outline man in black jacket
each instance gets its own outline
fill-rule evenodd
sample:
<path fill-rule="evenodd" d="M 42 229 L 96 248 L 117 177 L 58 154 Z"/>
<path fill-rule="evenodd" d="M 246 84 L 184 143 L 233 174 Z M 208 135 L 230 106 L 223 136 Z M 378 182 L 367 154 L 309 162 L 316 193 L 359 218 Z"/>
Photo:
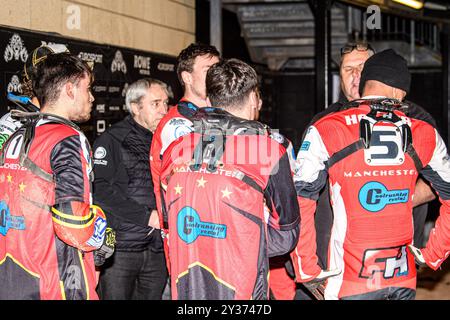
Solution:
<path fill-rule="evenodd" d="M 165 261 L 149 163 L 149 155 L 154 129 L 168 110 L 168 96 L 167 87 L 162 81 L 146 78 L 129 85 L 126 97 L 126 105 L 130 113 L 126 118 L 111 127 L 94 142 L 94 171 L 95 175 L 94 192 L 94 202 L 104 207 L 111 225 L 116 231 L 116 252 L 105 264 L 100 276 L 98 291 L 101 299 L 143 300 L 150 299 L 161 299 L 167 276 Z"/>

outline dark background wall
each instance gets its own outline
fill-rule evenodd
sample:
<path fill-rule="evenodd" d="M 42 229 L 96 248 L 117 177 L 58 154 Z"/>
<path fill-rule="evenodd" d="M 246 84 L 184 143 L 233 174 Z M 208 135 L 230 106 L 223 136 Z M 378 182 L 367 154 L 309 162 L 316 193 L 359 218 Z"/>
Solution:
<path fill-rule="evenodd" d="M 279 129 L 281 133 L 291 140 L 296 151 L 300 146 L 303 132 L 314 115 L 315 98 L 314 91 L 315 85 L 314 78 L 314 74 L 309 72 L 294 74 L 270 73 L 262 74 L 263 110 L 260 120 L 268 124 L 273 128 Z"/>
<path fill-rule="evenodd" d="M 241 37 L 241 29 L 236 14 L 222 8 L 223 32 L 223 41 L 222 48 L 223 46 L 222 56 L 226 58 L 237 58 L 251 64 L 251 61 L 244 38 Z M 210 43 L 210 8 L 209 1 L 205 0 L 196 0 L 196 41 L 204 43 Z"/>
<path fill-rule="evenodd" d="M 442 131 L 446 125 L 445 121 L 442 116 L 442 110 L 443 98 L 442 93 L 443 89 L 442 74 L 441 70 L 437 69 L 415 70 L 411 70 L 412 78 L 410 92 L 406 98 L 407 99 L 421 106 L 433 116 L 437 123 L 439 131 Z M 442 137 L 446 140 L 445 136 Z"/>

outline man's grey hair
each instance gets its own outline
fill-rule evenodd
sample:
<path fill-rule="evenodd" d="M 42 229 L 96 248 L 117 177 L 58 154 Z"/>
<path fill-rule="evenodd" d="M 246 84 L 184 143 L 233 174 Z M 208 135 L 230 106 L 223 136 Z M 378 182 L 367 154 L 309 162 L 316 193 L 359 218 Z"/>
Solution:
<path fill-rule="evenodd" d="M 132 113 L 131 104 L 135 103 L 139 104 L 142 99 L 146 95 L 149 88 L 153 85 L 160 85 L 169 97 L 168 87 L 167 84 L 159 80 L 151 78 L 143 78 L 131 84 L 128 88 L 126 92 L 126 96 L 125 101 L 128 112 Z"/>

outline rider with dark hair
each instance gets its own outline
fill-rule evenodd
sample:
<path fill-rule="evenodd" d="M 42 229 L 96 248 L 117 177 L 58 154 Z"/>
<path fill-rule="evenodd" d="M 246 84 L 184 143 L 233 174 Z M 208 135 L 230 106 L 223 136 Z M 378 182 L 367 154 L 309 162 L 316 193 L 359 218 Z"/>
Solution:
<path fill-rule="evenodd" d="M 192 109 L 196 109 L 200 107 L 206 107 L 210 104 L 207 100 L 205 82 L 206 74 L 209 68 L 220 60 L 220 54 L 214 46 L 198 43 L 193 43 L 181 51 L 177 59 L 177 72 L 180 82 L 184 89 L 184 96 L 177 105 L 170 108 L 168 112 L 160 122 L 157 127 L 153 137 L 150 154 L 150 163 L 156 201 L 160 221 L 162 224 L 161 209 L 160 178 L 159 180 L 162 155 L 169 145 L 179 137 L 192 131 L 192 123 L 185 116 L 186 111 Z"/>
<path fill-rule="evenodd" d="M 63 45 L 43 45 L 33 50 L 33 51 L 29 56 L 24 66 L 22 74 L 23 78 L 22 87 L 23 96 L 17 96 L 12 94 L 8 94 L 8 100 L 13 103 L 13 108 L 25 111 L 34 112 L 39 111 L 40 104 L 33 91 L 32 80 L 34 78 L 34 74 L 40 63 L 45 60 L 48 55 L 59 53 L 68 52 L 68 48 Z M 10 135 L 19 129 L 22 125 L 20 121 L 12 118 L 10 112 L 9 112 L 0 118 L 0 148 Z"/>
<path fill-rule="evenodd" d="M 0 159 L 0 204 L 5 223 L 0 228 L 0 279 L 0 299 L 98 299 L 95 289 L 97 284 L 93 251 L 96 250 L 96 263 L 100 264 L 104 258 L 112 254 L 114 243 L 114 234 L 107 228 L 105 215 L 100 207 L 92 205 L 91 184 L 92 176 L 91 150 L 86 137 L 72 121 L 88 121 L 94 99 L 90 91 L 92 76 L 91 68 L 77 57 L 63 53 L 49 55 L 41 62 L 32 80 L 33 90 L 41 104 L 41 112 L 31 113 L 13 112 L 25 125 L 13 134 L 3 147 Z"/>
<path fill-rule="evenodd" d="M 212 108 L 190 109 L 186 116 L 193 125 L 192 132 L 182 136 L 171 144 L 163 154 L 161 176 L 163 207 L 163 226 L 169 238 L 169 247 L 172 299 L 269 299 L 269 257 L 285 254 L 295 247 L 299 230 L 299 209 L 293 181 L 287 149 L 289 142 L 280 135 L 274 136 L 269 128 L 255 120 L 261 105 L 258 88 L 257 75 L 254 69 L 240 60 L 230 59 L 215 64 L 207 71 L 206 86 Z"/>

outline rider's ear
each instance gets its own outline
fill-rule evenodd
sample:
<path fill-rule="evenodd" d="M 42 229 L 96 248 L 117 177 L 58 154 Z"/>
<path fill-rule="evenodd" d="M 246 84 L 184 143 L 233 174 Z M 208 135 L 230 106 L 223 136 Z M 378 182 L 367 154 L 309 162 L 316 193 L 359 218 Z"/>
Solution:
<path fill-rule="evenodd" d="M 406 92 L 400 89 L 393 87 L 392 88 L 392 97 L 400 101 L 402 101 L 406 95 Z"/>

